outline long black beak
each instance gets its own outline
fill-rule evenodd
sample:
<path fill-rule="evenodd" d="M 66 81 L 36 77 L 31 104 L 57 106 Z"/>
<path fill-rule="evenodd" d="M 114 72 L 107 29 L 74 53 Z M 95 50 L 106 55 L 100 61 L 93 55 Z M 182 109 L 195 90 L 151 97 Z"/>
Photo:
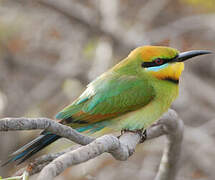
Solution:
<path fill-rule="evenodd" d="M 183 52 L 179 54 L 177 58 L 174 60 L 177 62 L 182 62 L 196 56 L 207 54 L 211 54 L 213 52 L 206 50 L 193 50 L 191 51 Z"/>

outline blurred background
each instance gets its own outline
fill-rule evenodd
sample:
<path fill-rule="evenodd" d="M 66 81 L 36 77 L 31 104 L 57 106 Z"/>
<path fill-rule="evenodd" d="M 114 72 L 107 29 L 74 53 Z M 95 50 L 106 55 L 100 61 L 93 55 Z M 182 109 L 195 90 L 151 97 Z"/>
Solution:
<path fill-rule="evenodd" d="M 18 117 L 22 116 L 33 117 L 46 117 L 53 118 L 56 113 L 75 99 L 84 89 L 89 82 L 128 55 L 131 50 L 140 45 L 167 45 L 183 51 L 195 49 L 205 49 L 215 51 L 215 0 L 108 0 L 37 0 L 33 1 L 25 0 L 0 0 L 0 117 Z M 185 131 L 180 164 L 178 171 L 177 180 L 215 180 L 215 85 L 215 55 L 206 55 L 187 62 L 181 81 L 180 94 L 173 106 L 185 123 Z M 149 180 L 153 179 L 157 171 L 165 142 L 165 136 L 140 144 L 133 156 L 127 162 L 120 162 L 113 159 L 110 155 L 106 154 L 88 162 L 66 170 L 63 174 L 55 179 L 60 180 L 67 180 L 74 179 L 78 180 L 93 179 L 111 180 L 116 179 L 133 179 L 137 180 L 144 179 Z M 0 160 L 6 159 L 7 155 L 35 137 L 40 132 L 36 131 L 27 131 L 23 132 L 0 132 Z M 58 151 L 70 144 L 67 140 L 60 140 L 37 155 L 37 156 L 54 150 Z M 0 176 L 7 177 L 26 164 L 17 167 L 13 164 L 4 168 L 0 167 Z"/>

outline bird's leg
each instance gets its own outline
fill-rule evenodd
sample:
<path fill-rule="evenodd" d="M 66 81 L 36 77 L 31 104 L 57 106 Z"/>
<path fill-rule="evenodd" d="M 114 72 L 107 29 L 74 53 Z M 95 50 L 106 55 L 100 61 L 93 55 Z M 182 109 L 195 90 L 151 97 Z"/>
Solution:
<path fill-rule="evenodd" d="M 145 131 L 142 127 L 142 129 L 138 129 L 137 132 L 141 138 L 140 141 L 140 143 L 143 143 L 147 138 L 147 132 L 146 128 Z"/>
<path fill-rule="evenodd" d="M 126 129 L 122 129 L 121 131 L 121 135 L 117 137 L 119 138 L 125 133 L 127 132 L 138 133 L 141 139 L 140 138 L 140 143 L 143 143 L 147 138 L 147 132 L 145 128 L 145 131 L 142 127 L 141 129 L 132 130 Z"/>

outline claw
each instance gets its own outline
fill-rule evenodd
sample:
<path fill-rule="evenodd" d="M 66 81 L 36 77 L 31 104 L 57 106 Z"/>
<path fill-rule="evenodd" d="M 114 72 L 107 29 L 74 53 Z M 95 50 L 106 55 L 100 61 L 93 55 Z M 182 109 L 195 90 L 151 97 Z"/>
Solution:
<path fill-rule="evenodd" d="M 147 130 L 145 129 L 144 131 L 143 128 L 140 134 L 139 134 L 141 138 L 140 143 L 143 143 L 147 138 Z"/>
<path fill-rule="evenodd" d="M 128 129 L 122 129 L 121 132 L 121 134 L 117 137 L 118 139 L 125 133 L 129 131 Z"/>
<path fill-rule="evenodd" d="M 147 132 L 145 128 L 145 131 L 143 128 L 135 130 L 123 129 L 121 131 L 121 135 L 117 137 L 119 138 L 125 133 L 127 132 L 138 133 L 141 139 L 140 138 L 140 143 L 143 143 L 147 138 Z"/>
<path fill-rule="evenodd" d="M 121 135 L 122 135 L 127 132 L 129 132 L 129 130 L 127 129 L 122 129 L 121 131 Z"/>

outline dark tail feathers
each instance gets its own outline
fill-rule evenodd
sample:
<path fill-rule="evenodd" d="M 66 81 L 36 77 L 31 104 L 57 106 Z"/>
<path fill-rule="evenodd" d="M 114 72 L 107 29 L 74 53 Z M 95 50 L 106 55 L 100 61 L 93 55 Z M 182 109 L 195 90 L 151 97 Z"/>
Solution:
<path fill-rule="evenodd" d="M 39 151 L 47 146 L 53 142 L 60 138 L 60 136 L 54 134 L 48 133 L 44 133 L 46 134 L 43 134 L 38 137 L 24 146 L 19 149 L 15 152 L 11 154 L 11 156 L 8 161 L 1 165 L 2 166 L 3 166 L 9 163 L 14 161 L 18 161 L 19 160 L 18 164 L 22 163 L 23 162 Z"/>

